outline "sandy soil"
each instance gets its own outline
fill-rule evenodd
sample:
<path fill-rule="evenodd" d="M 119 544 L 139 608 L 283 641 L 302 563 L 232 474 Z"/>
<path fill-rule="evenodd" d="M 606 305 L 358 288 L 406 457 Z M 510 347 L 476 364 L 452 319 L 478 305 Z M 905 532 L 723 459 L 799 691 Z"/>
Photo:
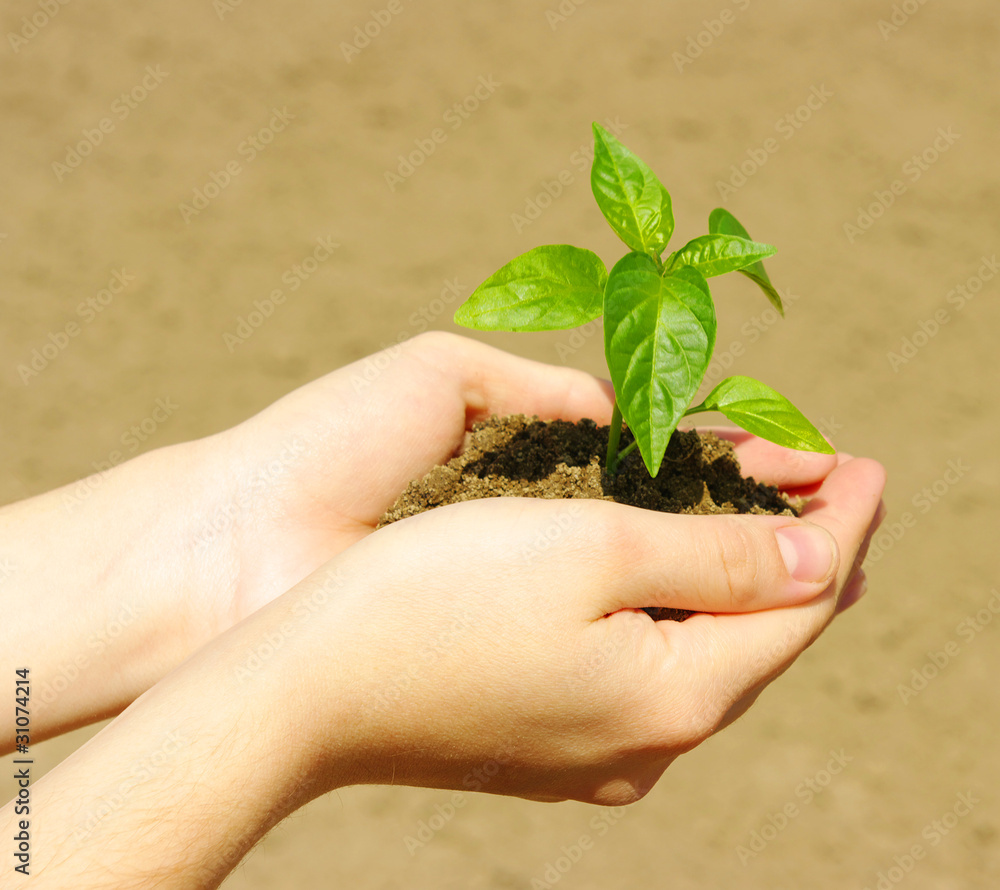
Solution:
<path fill-rule="evenodd" d="M 571 241 L 616 260 L 619 249 L 592 202 L 582 157 L 592 120 L 612 120 L 673 191 L 679 239 L 699 233 L 720 196 L 757 236 L 780 246 L 771 274 L 791 295 L 787 320 L 778 324 L 744 281 L 718 283 L 720 361 L 743 349 L 736 369 L 776 384 L 847 451 L 880 457 L 890 468 L 889 519 L 869 561 L 872 589 L 740 723 L 675 764 L 649 798 L 625 813 L 467 795 L 449 820 L 449 793 L 399 788 L 354 788 L 313 803 L 266 839 L 226 887 L 525 888 L 548 872 L 563 888 L 875 888 L 881 878 L 915 890 L 998 886 L 1000 882 L 996 683 L 998 655 L 996 401 L 998 198 L 998 19 L 990 0 L 813 4 L 774 0 L 415 3 L 403 0 L 379 34 L 347 60 L 342 47 L 384 2 L 219 0 L 150 5 L 71 0 L 37 30 L 22 32 L 36 2 L 3 9 L 0 54 L 0 264 L 4 311 L 0 337 L 0 502 L 15 500 L 88 475 L 163 398 L 178 406 L 134 452 L 210 433 L 247 417 L 292 387 L 426 327 L 448 329 L 456 300 L 508 258 L 538 243 Z M 600 338 L 563 334 L 483 338 L 524 355 L 601 372 Z M 239 324 L 286 275 L 299 285 L 265 323 L 234 343 Z M 17 371 L 73 320 L 81 331 L 33 376 Z M 50 768 L 93 733 L 92 728 L 38 747 L 39 759 Z M 409 176 L 397 165 L 438 127 L 447 138 Z M 327 237 L 341 246 L 306 279 L 291 271 Z M 947 662 L 919 692 L 901 695 L 916 670 L 934 674 L 934 657 Z M 118 290 L 85 319 L 76 307 L 114 282 Z M 412 854 L 405 843 L 424 822 L 440 828 Z M 594 843 L 576 864 L 559 858 L 585 834 Z M 947 815 L 967 792 L 980 802 L 958 822 Z M 75 166 L 68 148 L 87 138 L 101 142 Z M 479 108 L 463 117 L 449 110 L 479 89 Z M 895 862 L 917 844 L 925 855 L 906 872 Z M 543 197 L 562 173 L 559 198 Z"/>

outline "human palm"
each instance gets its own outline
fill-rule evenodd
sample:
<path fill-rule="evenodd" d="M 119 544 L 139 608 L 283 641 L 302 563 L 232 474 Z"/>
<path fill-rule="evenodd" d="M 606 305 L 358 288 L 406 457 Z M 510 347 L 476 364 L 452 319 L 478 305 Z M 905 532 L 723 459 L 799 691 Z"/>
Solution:
<path fill-rule="evenodd" d="M 578 371 L 527 361 L 454 335 L 434 334 L 418 337 L 394 349 L 346 366 L 298 389 L 220 437 L 227 464 L 237 467 L 232 484 L 238 490 L 252 489 L 242 521 L 234 524 L 237 577 L 215 605 L 235 622 L 265 604 L 342 551 L 373 532 L 378 520 L 408 484 L 459 451 L 472 423 L 491 414 L 518 413 L 574 421 L 586 416 L 605 424 L 611 417 L 613 393 L 610 384 Z M 834 457 L 788 451 L 737 431 L 729 431 L 745 471 L 789 489 L 819 483 L 837 465 Z M 280 455 L 296 454 L 283 464 Z"/>

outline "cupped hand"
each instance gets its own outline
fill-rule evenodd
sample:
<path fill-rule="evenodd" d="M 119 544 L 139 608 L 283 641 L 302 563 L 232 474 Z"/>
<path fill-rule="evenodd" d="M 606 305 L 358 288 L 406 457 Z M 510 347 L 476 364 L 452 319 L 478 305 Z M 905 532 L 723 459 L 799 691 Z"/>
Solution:
<path fill-rule="evenodd" d="M 275 603 L 286 621 L 281 663 L 301 687 L 304 711 L 312 715 L 302 744 L 327 759 L 321 790 L 357 782 L 398 783 L 495 792 L 549 800 L 568 798 L 605 804 L 628 803 L 647 792 L 671 761 L 731 721 L 816 638 L 835 613 L 877 517 L 885 474 L 875 461 L 845 459 L 819 484 L 804 520 L 785 517 L 668 515 L 601 501 L 486 500 L 447 506 L 399 522 L 365 538 Z M 641 609 L 652 605 L 699 611 L 685 622 L 653 622 Z"/>
<path fill-rule="evenodd" d="M 472 423 L 493 414 L 523 413 L 549 419 L 610 421 L 614 393 L 609 383 L 579 371 L 526 360 L 462 337 L 432 332 L 337 370 L 296 390 L 251 419 L 212 440 L 212 454 L 224 483 L 223 534 L 209 536 L 226 583 L 214 587 L 209 604 L 216 632 L 246 616 L 373 531 L 378 520 L 410 482 L 457 454 Z M 836 465 L 835 457 L 790 451 L 736 431 L 718 431 L 733 438 L 745 471 L 788 489 L 818 484 Z"/>

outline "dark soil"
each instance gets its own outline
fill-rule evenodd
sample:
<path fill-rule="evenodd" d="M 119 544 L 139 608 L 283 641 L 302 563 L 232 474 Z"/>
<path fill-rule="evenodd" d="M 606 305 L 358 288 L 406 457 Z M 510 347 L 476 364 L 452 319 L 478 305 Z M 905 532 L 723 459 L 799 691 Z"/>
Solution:
<path fill-rule="evenodd" d="M 411 484 L 380 520 L 379 527 L 439 506 L 473 499 L 510 496 L 550 498 L 590 498 L 610 500 L 647 509 L 686 514 L 748 513 L 796 515 L 795 507 L 776 489 L 743 477 L 731 443 L 709 432 L 679 431 L 672 436 L 658 476 L 651 479 L 637 451 L 627 455 L 615 477 L 609 477 L 604 468 L 609 428 L 586 419 L 574 424 L 566 421 L 543 421 L 522 415 L 510 415 L 475 424 L 463 453 Z M 645 610 L 655 619 L 683 620 L 692 613 L 679 609 L 652 608 Z M 632 442 L 628 430 L 623 431 L 621 448 Z"/>

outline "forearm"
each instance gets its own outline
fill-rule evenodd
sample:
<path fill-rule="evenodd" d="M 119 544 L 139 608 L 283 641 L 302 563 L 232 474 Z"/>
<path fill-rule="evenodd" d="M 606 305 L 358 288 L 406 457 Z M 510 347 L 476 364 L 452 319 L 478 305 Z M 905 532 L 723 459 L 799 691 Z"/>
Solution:
<path fill-rule="evenodd" d="M 314 784 L 315 746 L 308 744 L 301 664 L 280 655 L 269 660 L 265 671 L 246 671 L 247 656 L 286 622 L 281 601 L 263 609 L 198 652 L 136 701 L 100 733 L 31 788 L 29 814 L 16 814 L 11 803 L 2 812 L 3 836 L 15 837 L 21 819 L 29 819 L 31 888 L 131 888 L 200 888 L 217 886 L 268 829 L 320 791 Z"/>
<path fill-rule="evenodd" d="M 206 484 L 210 449 L 205 440 L 150 452 L 101 474 L 0 510 L 0 554 L 5 572 L 0 588 L 0 676 L 12 676 L 15 668 L 30 668 L 33 736 L 39 740 L 118 712 L 190 653 L 194 640 L 210 638 L 215 631 L 193 620 L 199 598 L 208 586 L 231 583 L 218 550 L 227 544 L 222 538 L 212 546 L 198 547 L 194 537 L 201 514 L 209 515 L 224 486 Z M 12 750 L 13 729 L 5 723 L 0 738 L 0 752 Z"/>

